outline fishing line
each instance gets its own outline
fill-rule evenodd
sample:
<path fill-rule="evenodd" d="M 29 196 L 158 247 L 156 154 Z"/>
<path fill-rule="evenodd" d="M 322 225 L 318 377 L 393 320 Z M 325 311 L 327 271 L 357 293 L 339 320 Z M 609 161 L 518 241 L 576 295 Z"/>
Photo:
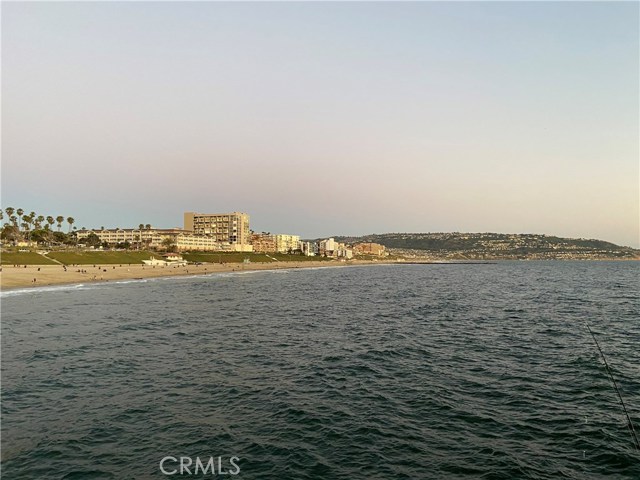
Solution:
<path fill-rule="evenodd" d="M 640 444 L 632 422 L 625 405 L 618 387 L 614 377 L 603 352 L 594 334 L 590 328 L 588 324 L 585 323 L 597 347 L 604 362 L 606 370 L 613 384 L 623 410 L 626 416 L 627 420 L 627 425 L 631 433 L 634 444 L 637 450 L 640 451 Z"/>

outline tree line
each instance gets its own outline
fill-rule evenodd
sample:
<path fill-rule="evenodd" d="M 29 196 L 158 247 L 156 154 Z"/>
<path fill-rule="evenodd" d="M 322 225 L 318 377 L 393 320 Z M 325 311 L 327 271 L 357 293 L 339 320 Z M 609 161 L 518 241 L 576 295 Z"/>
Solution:
<path fill-rule="evenodd" d="M 27 213 L 21 208 L 8 207 L 4 209 L 0 208 L 0 219 L 3 223 L 0 233 L 0 238 L 15 246 L 21 242 L 46 244 L 50 246 L 55 245 L 84 245 L 88 247 L 108 249 L 112 248 L 128 250 L 132 248 L 138 249 L 145 248 L 150 248 L 151 239 L 142 237 L 142 230 L 152 230 L 152 224 L 138 224 L 139 233 L 136 240 L 131 243 L 127 241 L 115 244 L 104 242 L 93 232 L 82 236 L 79 242 L 77 228 L 73 225 L 75 221 L 74 217 L 37 215 L 35 211 Z M 164 238 L 160 247 L 167 251 L 175 251 L 175 241 L 170 238 Z M 66 220 L 68 226 L 67 233 L 63 232 L 62 227 Z M 83 227 L 80 231 L 85 233 L 87 229 Z M 53 230 L 55 225 L 58 230 Z M 99 229 L 104 231 L 104 226 Z"/>
<path fill-rule="evenodd" d="M 73 243 L 75 240 L 75 233 L 76 227 L 73 226 L 75 220 L 72 216 L 66 217 L 62 215 L 54 216 L 44 216 L 32 211 L 27 213 L 24 209 L 19 208 L 8 207 L 4 209 L 0 209 L 0 220 L 3 224 L 0 236 L 3 240 L 7 240 L 15 244 L 21 241 L 31 242 L 62 243 Z M 66 221 L 68 228 L 67 234 L 61 231 L 63 225 Z M 57 231 L 54 231 L 54 225 L 57 225 Z"/>

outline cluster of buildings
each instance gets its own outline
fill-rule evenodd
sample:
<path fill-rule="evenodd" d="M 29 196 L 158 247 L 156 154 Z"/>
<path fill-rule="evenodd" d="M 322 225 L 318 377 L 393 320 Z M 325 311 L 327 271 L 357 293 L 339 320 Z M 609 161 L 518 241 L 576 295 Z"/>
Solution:
<path fill-rule="evenodd" d="M 282 234 L 272 234 L 262 232 L 264 233 L 253 233 L 251 236 L 251 242 L 254 252 L 265 253 L 292 253 L 300 251 L 300 236 L 296 235 Z"/>
<path fill-rule="evenodd" d="M 332 238 L 318 241 L 301 241 L 300 235 L 261 233 L 255 233 L 249 229 L 249 214 L 238 212 L 215 214 L 207 214 L 192 212 L 184 212 L 184 228 L 161 229 L 148 227 L 124 229 L 97 229 L 77 231 L 78 242 L 81 243 L 91 235 L 97 236 L 101 243 L 115 246 L 128 244 L 153 249 L 170 249 L 178 252 L 195 251 L 279 253 L 296 254 L 311 256 L 317 255 L 329 257 L 349 259 L 356 255 L 365 255 L 382 256 L 386 255 L 385 246 L 373 243 L 362 243 L 351 246 L 336 241 Z"/>

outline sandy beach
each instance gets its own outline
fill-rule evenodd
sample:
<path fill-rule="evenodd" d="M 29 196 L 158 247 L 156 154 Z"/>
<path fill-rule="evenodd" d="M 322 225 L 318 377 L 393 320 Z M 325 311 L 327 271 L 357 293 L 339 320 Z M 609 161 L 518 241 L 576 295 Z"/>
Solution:
<path fill-rule="evenodd" d="M 3 265 L 0 274 L 0 289 L 5 290 L 30 287 L 37 287 L 66 284 L 73 284 L 159 277 L 245 271 L 323 267 L 341 267 L 351 265 L 361 265 L 382 262 L 354 261 L 347 262 L 331 261 L 304 261 L 302 262 L 280 262 L 241 264 L 237 263 L 217 264 L 207 264 L 180 266 L 110 265 L 89 265 L 69 266 L 55 265 L 35 265 L 19 266 Z"/>

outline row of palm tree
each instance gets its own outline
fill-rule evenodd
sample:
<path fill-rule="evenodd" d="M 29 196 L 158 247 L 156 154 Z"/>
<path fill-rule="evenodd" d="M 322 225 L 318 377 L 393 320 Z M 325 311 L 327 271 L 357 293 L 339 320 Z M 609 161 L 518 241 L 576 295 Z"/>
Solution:
<path fill-rule="evenodd" d="M 54 224 L 57 224 L 57 232 L 61 231 L 62 225 L 65 221 L 65 217 L 61 215 L 55 216 L 47 216 L 39 215 L 33 212 L 26 213 L 24 209 L 20 208 L 7 207 L 4 210 L 0 209 L 0 221 L 4 220 L 6 215 L 7 222 L 4 222 L 4 227 L 12 226 L 18 235 L 24 235 L 29 240 L 30 236 L 33 231 L 40 230 L 52 231 Z M 68 233 L 71 233 L 72 227 L 75 222 L 74 217 L 67 217 L 66 221 L 68 225 Z"/>

